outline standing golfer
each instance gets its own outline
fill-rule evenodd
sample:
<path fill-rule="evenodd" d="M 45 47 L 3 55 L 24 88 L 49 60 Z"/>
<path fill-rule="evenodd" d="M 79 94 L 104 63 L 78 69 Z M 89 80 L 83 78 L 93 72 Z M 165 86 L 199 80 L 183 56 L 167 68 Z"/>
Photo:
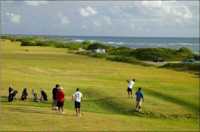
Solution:
<path fill-rule="evenodd" d="M 82 94 L 79 90 L 79 88 L 77 88 L 75 93 L 73 94 L 72 99 L 73 101 L 74 99 L 76 113 L 76 116 L 81 116 L 80 111 L 81 104 Z"/>
<path fill-rule="evenodd" d="M 55 84 L 57 85 L 53 88 L 52 93 L 52 101 L 53 99 L 52 106 L 52 110 L 57 110 L 57 101 L 56 96 L 58 89 L 60 86 L 59 84 Z"/>
<path fill-rule="evenodd" d="M 135 79 L 131 79 L 133 80 L 127 80 L 128 84 L 127 93 L 128 91 L 128 97 L 131 97 L 132 95 L 132 89 L 135 83 Z"/>
<path fill-rule="evenodd" d="M 56 97 L 57 103 L 58 111 L 64 114 L 64 107 L 63 109 L 64 105 L 64 97 L 65 97 L 63 88 L 62 87 L 58 87 L 58 92 L 57 90 Z"/>
<path fill-rule="evenodd" d="M 143 93 L 142 95 L 141 88 L 138 88 L 137 92 L 135 93 L 136 97 L 136 111 L 140 112 L 141 111 L 141 107 L 142 103 L 144 100 Z"/>

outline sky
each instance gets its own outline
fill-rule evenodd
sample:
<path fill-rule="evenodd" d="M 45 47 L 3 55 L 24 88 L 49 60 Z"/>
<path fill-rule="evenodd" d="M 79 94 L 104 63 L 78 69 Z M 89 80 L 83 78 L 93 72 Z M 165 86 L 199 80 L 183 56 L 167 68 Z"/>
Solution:
<path fill-rule="evenodd" d="M 199 37 L 199 1 L 158 1 L 160 0 L 152 1 L 82 1 L 23 1 L 14 1 L 1 1 L 1 34 L 26 34 L 49 35 L 64 35 L 68 36 L 72 35 L 81 36 L 122 36 L 145 37 Z"/>

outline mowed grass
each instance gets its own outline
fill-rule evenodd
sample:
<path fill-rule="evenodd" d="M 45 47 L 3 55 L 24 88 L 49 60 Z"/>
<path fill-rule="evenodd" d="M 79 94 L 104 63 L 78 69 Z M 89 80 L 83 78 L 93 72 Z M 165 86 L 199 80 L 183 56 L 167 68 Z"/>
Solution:
<path fill-rule="evenodd" d="M 70 54 L 67 49 L 48 47 L 21 47 L 19 43 L 1 40 L 1 92 L 0 90 L 1 102 L 0 130 L 15 130 L 19 131 L 23 130 L 36 131 L 71 131 L 69 130 L 93 131 L 97 130 L 104 131 L 135 131 L 140 130 L 159 131 L 163 130 L 172 131 L 199 131 L 199 77 L 195 74 L 164 69 L 160 69 L 155 67 L 147 67 L 136 65 L 109 61 L 102 59 L 98 59 L 80 55 Z M 126 79 L 136 78 L 136 84 L 133 91 L 135 92 L 138 87 L 143 87 L 145 101 L 143 104 L 143 113 L 134 112 L 135 103 L 133 99 L 128 99 L 126 91 L 127 87 Z M 64 115 L 51 111 L 51 91 L 56 83 L 61 84 L 64 88 L 66 96 L 65 108 L 66 112 Z M 31 99 L 31 90 L 34 89 L 39 92 L 41 88 L 47 90 L 49 101 L 45 103 L 37 103 L 30 100 L 24 102 L 20 101 L 21 92 L 24 87 L 27 87 Z M 71 100 L 71 96 L 77 87 L 81 90 L 84 96 L 82 106 L 83 115 L 80 119 L 74 116 L 73 102 Z M 8 85 L 13 85 L 19 92 L 17 96 L 18 99 L 11 103 L 7 103 Z"/>

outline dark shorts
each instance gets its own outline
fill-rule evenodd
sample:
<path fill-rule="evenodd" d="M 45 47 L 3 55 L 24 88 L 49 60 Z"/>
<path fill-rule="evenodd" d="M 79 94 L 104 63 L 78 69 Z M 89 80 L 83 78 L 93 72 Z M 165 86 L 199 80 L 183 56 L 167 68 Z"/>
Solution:
<path fill-rule="evenodd" d="M 75 108 L 80 108 L 81 104 L 80 102 L 76 102 L 75 100 Z"/>
<path fill-rule="evenodd" d="M 57 101 L 57 106 L 59 107 L 63 107 L 64 106 L 64 102 Z"/>
<path fill-rule="evenodd" d="M 132 92 L 132 89 L 128 87 L 127 90 L 128 92 Z"/>

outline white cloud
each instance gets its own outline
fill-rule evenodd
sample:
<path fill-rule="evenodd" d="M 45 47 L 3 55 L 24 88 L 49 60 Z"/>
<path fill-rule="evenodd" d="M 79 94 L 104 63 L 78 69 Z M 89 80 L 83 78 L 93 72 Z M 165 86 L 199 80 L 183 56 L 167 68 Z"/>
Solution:
<path fill-rule="evenodd" d="M 70 23 L 70 21 L 67 16 L 63 15 L 62 13 L 58 13 L 58 16 L 60 20 L 61 24 L 65 24 L 65 25 Z"/>
<path fill-rule="evenodd" d="M 192 12 L 191 11 L 188 6 L 187 6 L 182 3 L 175 1 L 164 1 L 158 0 L 160 1 L 142 1 L 136 4 L 139 8 L 143 7 L 142 10 L 143 13 L 149 16 L 155 16 L 159 17 L 165 22 L 169 22 L 165 20 L 169 20 L 171 21 L 170 23 L 174 21 L 176 23 L 182 23 L 186 22 L 192 18 L 193 16 Z"/>
<path fill-rule="evenodd" d="M 85 30 L 87 29 L 87 26 L 86 25 L 82 25 L 81 28 Z"/>
<path fill-rule="evenodd" d="M 88 6 L 86 9 L 87 11 L 94 15 L 97 13 L 96 10 L 95 11 L 92 7 Z"/>
<path fill-rule="evenodd" d="M 100 27 L 101 25 L 102 24 L 98 21 L 93 21 L 93 23 L 96 27 Z"/>
<path fill-rule="evenodd" d="M 108 16 L 103 16 L 103 18 L 106 23 L 110 25 L 111 24 L 112 24 L 111 18 Z"/>
<path fill-rule="evenodd" d="M 131 23 L 130 26 L 131 29 L 135 29 L 135 24 L 133 23 Z"/>
<path fill-rule="evenodd" d="M 142 5 L 150 8 L 155 7 L 161 7 L 162 5 L 162 1 L 160 0 L 156 0 L 158 1 L 141 1 L 141 3 Z"/>
<path fill-rule="evenodd" d="M 89 6 L 85 7 L 87 8 L 81 8 L 80 11 L 81 16 L 86 17 L 90 16 L 98 14 L 97 13 L 97 11 L 91 7 Z"/>
<path fill-rule="evenodd" d="M 24 1 L 27 5 L 34 6 L 47 5 L 48 3 L 48 1 Z"/>
<path fill-rule="evenodd" d="M 81 8 L 80 11 L 81 16 L 85 16 L 83 17 L 88 16 L 89 16 L 89 14 L 85 9 Z"/>
<path fill-rule="evenodd" d="M 162 10 L 165 14 L 173 16 L 182 18 L 187 19 L 188 19 L 192 18 L 192 14 L 188 7 L 184 5 L 180 6 L 174 6 L 170 4 L 166 4 L 168 5 L 161 6 L 163 7 L 161 8 Z"/>
<path fill-rule="evenodd" d="M 182 6 L 171 6 L 169 5 L 164 7 L 163 6 L 162 11 L 164 15 L 163 14 L 162 18 L 166 23 L 167 21 L 165 20 L 169 20 L 171 21 L 170 23 L 174 21 L 175 23 L 182 24 L 186 23 L 191 20 L 191 19 L 193 16 L 191 12 L 188 7 L 184 5 Z"/>
<path fill-rule="evenodd" d="M 19 24 L 21 21 L 21 15 L 8 12 L 6 12 L 6 16 L 8 16 L 8 17 L 12 23 L 14 23 Z"/>

